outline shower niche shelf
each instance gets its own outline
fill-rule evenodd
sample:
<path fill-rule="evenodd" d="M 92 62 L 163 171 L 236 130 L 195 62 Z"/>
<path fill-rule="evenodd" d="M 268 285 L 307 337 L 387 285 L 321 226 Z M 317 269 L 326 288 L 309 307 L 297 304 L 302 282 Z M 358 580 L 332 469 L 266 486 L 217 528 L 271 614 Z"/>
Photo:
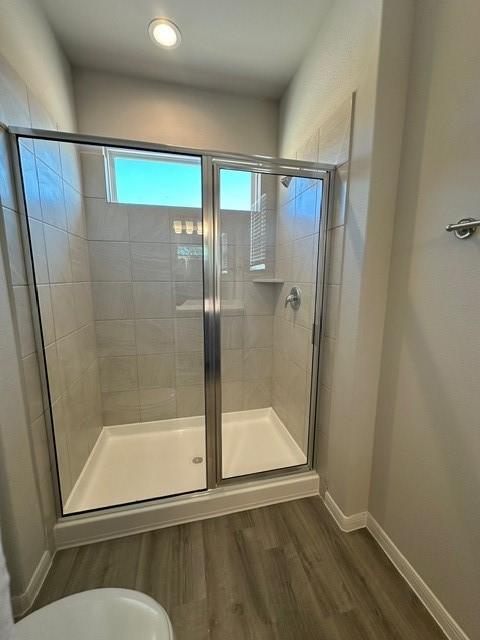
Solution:
<path fill-rule="evenodd" d="M 256 279 L 253 279 L 252 283 L 259 284 L 284 284 L 284 280 L 283 279 L 275 278 L 260 278 Z"/>

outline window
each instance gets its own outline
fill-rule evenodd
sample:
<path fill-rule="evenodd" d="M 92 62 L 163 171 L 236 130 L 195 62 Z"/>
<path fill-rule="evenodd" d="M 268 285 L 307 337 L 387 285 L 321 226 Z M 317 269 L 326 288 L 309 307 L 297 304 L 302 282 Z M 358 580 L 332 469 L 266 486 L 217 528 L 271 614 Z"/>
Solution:
<path fill-rule="evenodd" d="M 108 148 L 106 152 L 106 164 L 109 189 L 109 201 L 114 202 L 132 204 L 157 205 L 175 207 L 190 207 L 197 208 L 201 207 L 202 195 L 201 161 L 199 157 L 159 153 L 112 149 Z"/>
<path fill-rule="evenodd" d="M 200 157 L 164 153 L 105 148 L 105 159 L 109 201 L 116 203 L 198 208 L 202 207 L 202 185 L 201 162 Z M 256 176 L 249 171 L 222 170 L 222 177 L 220 189 L 220 205 L 222 209 L 238 211 L 250 211 L 256 198 Z"/>

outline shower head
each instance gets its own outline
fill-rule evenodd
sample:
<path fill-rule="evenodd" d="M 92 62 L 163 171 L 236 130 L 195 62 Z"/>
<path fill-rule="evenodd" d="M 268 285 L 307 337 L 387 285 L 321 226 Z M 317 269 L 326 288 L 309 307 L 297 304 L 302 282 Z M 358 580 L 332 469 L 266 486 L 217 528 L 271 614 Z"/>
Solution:
<path fill-rule="evenodd" d="M 280 180 L 281 184 L 286 188 L 288 188 L 292 179 L 292 176 L 283 176 Z"/>

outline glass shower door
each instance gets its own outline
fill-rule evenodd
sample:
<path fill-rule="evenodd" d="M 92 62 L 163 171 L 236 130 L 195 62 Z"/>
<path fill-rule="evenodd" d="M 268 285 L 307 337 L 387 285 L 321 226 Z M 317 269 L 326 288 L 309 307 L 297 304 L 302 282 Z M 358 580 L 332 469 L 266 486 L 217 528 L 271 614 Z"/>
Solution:
<path fill-rule="evenodd" d="M 282 175 L 273 168 L 267 172 L 219 165 L 217 169 L 216 209 L 217 231 L 217 284 L 220 316 L 221 426 L 217 431 L 221 442 L 221 477 L 225 479 L 306 465 L 311 458 L 312 434 L 310 423 L 315 399 L 311 396 L 312 380 L 312 362 L 316 353 L 312 340 L 316 303 L 318 251 L 322 220 L 323 182 L 311 172 L 304 175 Z"/>
<path fill-rule="evenodd" d="M 34 312 L 39 315 L 39 356 L 44 368 L 46 418 L 51 421 L 52 449 L 58 472 L 63 515 L 206 489 L 204 376 L 202 159 L 198 156 L 95 144 L 77 144 L 60 140 L 18 137 L 18 150 L 26 209 L 25 238 L 33 263 Z M 36 353 L 28 354 L 27 375 L 35 375 Z M 42 413 L 41 402 L 34 410 Z"/>

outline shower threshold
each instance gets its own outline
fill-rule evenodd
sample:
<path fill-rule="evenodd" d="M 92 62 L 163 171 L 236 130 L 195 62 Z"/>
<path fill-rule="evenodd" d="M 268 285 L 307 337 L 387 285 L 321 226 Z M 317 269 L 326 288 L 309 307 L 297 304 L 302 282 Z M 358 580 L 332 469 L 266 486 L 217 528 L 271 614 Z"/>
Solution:
<path fill-rule="evenodd" d="M 205 437 L 205 416 L 191 417 L 104 427 L 65 505 L 66 514 L 201 490 L 206 488 Z M 230 478 L 274 469 L 306 464 L 306 457 L 274 410 L 269 407 L 261 409 L 224 413 L 222 419 L 223 477 Z"/>

